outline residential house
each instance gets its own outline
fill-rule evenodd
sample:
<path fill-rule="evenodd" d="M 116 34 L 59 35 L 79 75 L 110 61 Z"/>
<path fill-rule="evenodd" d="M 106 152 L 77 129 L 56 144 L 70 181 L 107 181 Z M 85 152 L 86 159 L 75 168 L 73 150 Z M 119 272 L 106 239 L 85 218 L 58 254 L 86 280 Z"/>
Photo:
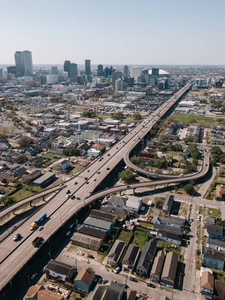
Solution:
<path fill-rule="evenodd" d="M 127 285 L 116 282 L 112 282 L 108 288 L 107 289 L 105 295 L 104 300 L 122 300 L 123 297 L 125 293 L 125 288 L 126 286 Z"/>
<path fill-rule="evenodd" d="M 91 270 L 93 269 L 87 268 L 82 268 L 78 273 L 74 280 L 74 286 L 75 290 L 76 290 L 83 293 L 89 293 L 90 290 L 93 285 L 93 284 L 95 280 L 95 272 Z"/>
<path fill-rule="evenodd" d="M 211 249 L 218 250 L 216 251 L 221 251 L 225 253 L 225 243 L 224 241 L 210 238 L 208 238 L 207 241 L 207 247 Z"/>
<path fill-rule="evenodd" d="M 222 282 L 218 280 L 215 280 L 214 289 L 214 300 L 218 300 L 225 299 L 225 284 Z"/>
<path fill-rule="evenodd" d="M 16 166 L 16 167 L 10 170 L 9 169 L 9 173 L 13 175 L 15 177 L 21 177 L 22 175 L 27 173 L 27 169 L 23 167 L 19 166 Z"/>
<path fill-rule="evenodd" d="M 164 211 L 165 215 L 169 215 L 170 213 L 174 198 L 174 196 L 172 195 L 167 194 L 163 205 L 163 213 Z"/>
<path fill-rule="evenodd" d="M 104 240 L 106 239 L 108 231 L 106 230 L 100 229 L 93 227 L 86 226 L 82 224 L 81 226 L 77 228 L 77 232 L 87 235 L 91 236 Z"/>
<path fill-rule="evenodd" d="M 164 251 L 162 250 L 161 250 L 158 252 L 153 264 L 150 275 L 150 280 L 156 282 L 160 282 L 161 275 L 164 262 L 164 260 L 166 255 Z"/>
<path fill-rule="evenodd" d="M 6 142 L 0 142 L 0 150 L 11 149 L 12 147 L 10 143 Z"/>
<path fill-rule="evenodd" d="M 135 265 L 138 258 L 138 256 L 140 252 L 140 248 L 138 246 L 130 244 L 127 250 L 122 262 L 123 268 L 124 269 L 131 269 L 129 270 L 133 271 Z"/>
<path fill-rule="evenodd" d="M 224 201 L 225 199 L 225 189 L 223 185 L 217 185 L 216 188 L 216 199 L 220 201 Z"/>
<path fill-rule="evenodd" d="M 27 162 L 27 165 L 37 167 L 42 167 L 43 163 L 43 159 L 40 157 L 35 157 L 31 159 Z"/>
<path fill-rule="evenodd" d="M 25 152 L 26 155 L 31 156 L 36 156 L 39 152 L 39 151 L 36 147 L 32 146 L 28 148 Z"/>
<path fill-rule="evenodd" d="M 61 282 L 69 281 L 71 280 L 75 273 L 75 268 L 71 266 L 55 260 L 50 260 L 46 267 L 45 266 L 45 271 L 46 277 L 51 279 L 58 280 L 63 281 Z"/>
<path fill-rule="evenodd" d="M 44 286 L 40 285 L 34 285 L 36 286 L 31 286 L 28 290 L 26 294 L 23 298 L 23 300 L 50 300 L 48 299 L 55 300 L 64 300 L 64 296 L 49 290 L 50 289 L 45 289 Z"/>
<path fill-rule="evenodd" d="M 201 295 L 206 299 L 211 300 L 213 299 L 214 289 L 214 277 L 213 272 L 209 269 L 207 270 L 201 271 L 201 285 L 200 290 L 201 288 Z"/>
<path fill-rule="evenodd" d="M 209 225 L 215 225 L 216 223 L 216 218 L 212 216 L 205 216 L 203 222 L 205 228 Z"/>
<path fill-rule="evenodd" d="M 103 239 L 102 239 L 95 237 L 84 234 L 77 232 L 75 232 L 72 237 L 71 240 L 72 244 L 81 247 L 97 251 L 99 250 L 103 243 Z"/>
<path fill-rule="evenodd" d="M 153 220 L 152 222 L 155 224 L 159 224 L 173 226 L 181 228 L 185 225 L 185 221 L 187 221 L 183 218 L 175 217 L 164 217 L 156 216 Z"/>
<path fill-rule="evenodd" d="M 167 225 L 157 224 L 153 224 L 153 230 L 158 231 L 162 231 L 172 233 L 177 235 L 182 236 L 183 232 L 181 228 L 173 226 Z"/>
<path fill-rule="evenodd" d="M 127 292 L 127 296 L 126 300 L 136 300 L 136 298 L 137 292 L 134 290 L 129 289 L 131 288 L 127 288 L 126 294 Z"/>
<path fill-rule="evenodd" d="M 41 170 L 36 170 L 30 173 L 31 174 L 23 175 L 22 178 L 24 181 L 27 180 L 33 181 L 42 175 L 42 174 Z"/>
<path fill-rule="evenodd" d="M 90 217 L 103 220 L 110 222 L 114 224 L 115 224 L 117 218 L 116 217 L 114 214 L 109 213 L 102 211 L 96 210 L 98 209 L 92 209 L 89 215 Z"/>
<path fill-rule="evenodd" d="M 178 245 L 181 245 L 182 241 L 182 237 L 180 235 L 173 233 L 161 230 L 159 230 L 157 236 L 158 239 L 171 243 Z"/>
<path fill-rule="evenodd" d="M 206 228 L 206 233 L 207 237 L 211 238 L 218 239 L 225 241 L 225 232 L 224 227 L 220 226 L 219 226 L 208 224 Z"/>
<path fill-rule="evenodd" d="M 68 160 L 64 160 L 59 163 L 57 163 L 57 169 L 62 171 L 68 168 L 69 168 L 70 164 L 70 161 Z"/>
<path fill-rule="evenodd" d="M 82 223 L 87 226 L 96 228 L 104 230 L 106 230 L 110 233 L 113 227 L 113 223 L 98 219 L 89 217 Z"/>
<path fill-rule="evenodd" d="M 155 255 L 157 247 L 157 242 L 155 241 L 157 240 L 151 239 L 147 242 L 146 242 L 144 246 L 139 260 L 137 265 L 136 272 L 140 275 L 142 275 L 146 276 L 148 274 L 153 262 Z"/>
<path fill-rule="evenodd" d="M 124 207 L 118 207 L 114 205 L 102 205 L 101 207 L 101 211 L 107 212 L 111 213 L 115 215 L 117 219 L 126 219 L 129 214 L 130 213 L 128 209 Z"/>
<path fill-rule="evenodd" d="M 160 283 L 163 285 L 170 286 L 168 287 L 174 288 L 175 281 L 178 262 L 178 255 L 173 252 L 168 252 L 170 253 L 167 253 L 163 269 Z"/>
<path fill-rule="evenodd" d="M 219 270 L 224 270 L 224 263 L 225 255 L 223 252 L 217 251 L 213 249 L 208 248 L 204 246 L 202 246 L 202 256 L 203 266 L 216 269 Z"/>
<path fill-rule="evenodd" d="M 122 196 L 114 195 L 108 199 L 108 203 L 112 205 L 115 205 L 121 207 L 126 207 L 129 211 L 138 212 L 142 204 L 142 198 L 141 198 L 134 196 L 126 195 Z"/>
<path fill-rule="evenodd" d="M 117 239 L 114 243 L 110 251 L 109 252 L 107 259 L 107 263 L 111 265 L 112 266 L 117 267 L 120 259 L 126 246 L 126 243 L 123 241 Z"/>

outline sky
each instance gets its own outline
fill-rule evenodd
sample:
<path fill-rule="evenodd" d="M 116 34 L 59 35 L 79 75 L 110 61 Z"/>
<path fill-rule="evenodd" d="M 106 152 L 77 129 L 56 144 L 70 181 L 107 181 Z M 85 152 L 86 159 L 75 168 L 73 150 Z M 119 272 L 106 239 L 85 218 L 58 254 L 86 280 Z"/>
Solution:
<path fill-rule="evenodd" d="M 0 64 L 14 64 L 14 51 L 31 50 L 34 64 L 62 64 L 67 59 L 78 64 L 83 64 L 85 59 L 91 59 L 92 64 L 163 65 L 225 65 L 225 16 L 225 0 L 82 0 L 0 0 Z"/>

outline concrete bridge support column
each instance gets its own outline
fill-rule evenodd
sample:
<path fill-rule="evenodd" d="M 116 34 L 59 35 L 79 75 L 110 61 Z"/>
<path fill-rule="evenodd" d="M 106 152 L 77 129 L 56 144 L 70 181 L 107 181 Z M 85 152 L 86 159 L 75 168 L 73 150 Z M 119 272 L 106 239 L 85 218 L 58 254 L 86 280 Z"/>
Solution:
<path fill-rule="evenodd" d="M 133 188 L 133 194 L 135 194 L 135 192 L 136 188 Z"/>
<path fill-rule="evenodd" d="M 30 201 L 30 207 L 32 207 L 32 201 Z"/>

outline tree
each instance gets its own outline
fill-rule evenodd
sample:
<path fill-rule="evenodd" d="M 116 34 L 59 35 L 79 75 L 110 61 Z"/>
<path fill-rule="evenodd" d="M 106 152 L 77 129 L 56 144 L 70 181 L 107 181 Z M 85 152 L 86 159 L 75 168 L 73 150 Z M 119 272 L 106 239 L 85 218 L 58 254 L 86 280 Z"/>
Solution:
<path fill-rule="evenodd" d="M 185 142 L 187 144 L 192 142 L 192 139 L 190 137 L 186 137 L 182 139 L 184 143 Z"/>
<path fill-rule="evenodd" d="M 118 175 L 121 180 L 127 183 L 131 183 L 136 181 L 136 175 L 132 172 L 132 168 L 128 167 L 127 169 L 119 173 Z"/>
<path fill-rule="evenodd" d="M 96 117 L 96 113 L 93 111 L 84 111 L 81 115 L 81 117 L 93 118 Z"/>
<path fill-rule="evenodd" d="M 34 141 L 30 138 L 26 136 L 22 136 L 19 141 L 20 148 L 21 147 L 29 147 L 33 142 Z"/>
<path fill-rule="evenodd" d="M 116 120 L 120 120 L 124 119 L 124 116 L 122 112 L 116 112 L 112 114 L 112 118 Z"/>
<path fill-rule="evenodd" d="M 13 197 L 11 197 L 7 195 L 5 197 L 4 195 L 1 199 L 2 204 L 6 207 L 13 203 L 14 203 L 14 201 Z"/>
<path fill-rule="evenodd" d="M 184 187 L 185 192 L 188 194 L 193 196 L 195 192 L 195 190 L 193 186 L 194 185 L 188 184 L 187 183 Z"/>
<path fill-rule="evenodd" d="M 211 154 L 214 154 L 221 155 L 223 152 L 220 147 L 216 146 L 213 146 L 211 149 Z"/>
<path fill-rule="evenodd" d="M 133 117 L 134 120 L 138 121 L 142 119 L 142 117 L 140 113 L 133 113 L 132 117 Z"/>
<path fill-rule="evenodd" d="M 67 147 L 63 150 L 63 154 L 67 156 L 79 156 L 80 154 L 80 150 L 76 148 L 69 146 L 71 147 Z"/>

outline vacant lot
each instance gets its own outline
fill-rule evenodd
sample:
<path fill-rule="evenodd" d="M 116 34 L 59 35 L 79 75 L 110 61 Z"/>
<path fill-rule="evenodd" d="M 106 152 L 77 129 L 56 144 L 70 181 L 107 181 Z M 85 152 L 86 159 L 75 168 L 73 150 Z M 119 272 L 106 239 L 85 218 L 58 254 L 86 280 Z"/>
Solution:
<path fill-rule="evenodd" d="M 142 251 L 145 244 L 148 240 L 148 236 L 146 232 L 139 231 L 135 231 L 134 238 L 132 242 L 132 244 L 136 245 L 140 247 L 140 251 Z"/>
<path fill-rule="evenodd" d="M 207 117 L 203 115 L 184 114 L 178 113 L 174 113 L 173 116 L 174 119 L 184 123 L 188 123 L 193 120 L 194 121 L 197 123 L 211 123 L 215 122 L 215 118 L 211 117 Z"/>
<path fill-rule="evenodd" d="M 126 242 L 126 246 L 127 245 L 132 235 L 133 234 L 129 231 L 127 231 L 123 230 L 120 234 L 118 238 L 118 239 Z"/>

